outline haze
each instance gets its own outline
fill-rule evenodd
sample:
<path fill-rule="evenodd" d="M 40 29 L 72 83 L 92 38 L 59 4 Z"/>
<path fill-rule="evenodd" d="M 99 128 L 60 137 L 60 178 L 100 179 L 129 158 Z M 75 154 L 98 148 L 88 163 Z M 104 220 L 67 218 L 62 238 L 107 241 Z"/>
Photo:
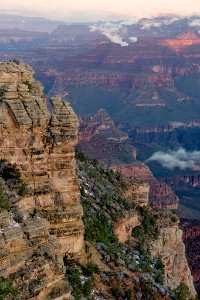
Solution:
<path fill-rule="evenodd" d="M 200 5 L 199 0 L 164 0 L 166 1 L 160 0 L 118 0 L 113 1 L 103 0 L 99 1 L 96 3 L 92 0 L 50 0 L 4 0 L 1 4 L 0 13 L 45 17 L 56 20 L 71 21 L 87 21 L 110 20 L 124 19 L 138 17 L 136 18 L 147 17 L 161 13 L 173 13 L 183 15 L 200 14 Z"/>

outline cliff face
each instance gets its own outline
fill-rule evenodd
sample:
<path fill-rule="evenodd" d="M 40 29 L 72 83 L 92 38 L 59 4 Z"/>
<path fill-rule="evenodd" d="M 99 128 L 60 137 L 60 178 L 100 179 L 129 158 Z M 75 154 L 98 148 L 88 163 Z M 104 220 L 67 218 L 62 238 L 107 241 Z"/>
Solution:
<path fill-rule="evenodd" d="M 155 241 L 149 243 L 149 250 L 152 256 L 158 256 L 160 255 L 163 261 L 165 268 L 165 284 L 173 288 L 177 287 L 181 282 L 185 283 L 189 287 L 191 295 L 194 299 L 196 293 L 193 282 L 193 279 L 186 259 L 185 252 L 185 247 L 182 238 L 182 230 L 179 229 L 177 224 L 176 226 L 168 226 L 161 228 L 159 238 Z"/>
<path fill-rule="evenodd" d="M 13 225 L 12 217 L 8 215 L 5 216 L 7 226 L 3 223 L 1 224 L 2 242 L 1 250 L 2 276 L 17 274 L 21 269 L 26 273 L 27 266 L 33 271 L 30 275 L 33 279 L 37 288 L 36 296 L 40 294 L 41 290 L 39 275 L 44 271 L 42 289 L 61 277 L 63 264 L 62 257 L 66 252 L 76 254 L 80 253 L 83 245 L 83 235 L 82 208 L 79 202 L 79 187 L 75 172 L 74 147 L 77 142 L 77 134 L 78 120 L 68 103 L 63 103 L 58 96 L 51 99 L 53 114 L 49 113 L 46 104 L 46 100 L 42 92 L 43 88 L 40 83 L 33 79 L 33 70 L 25 64 L 8 63 L 0 65 L 0 95 L 1 99 L 0 116 L 0 156 L 11 163 L 15 163 L 21 174 L 22 179 L 27 185 L 27 196 L 17 198 L 14 204 L 15 208 L 23 214 L 25 220 L 20 224 Z M 52 263 L 43 262 L 46 251 L 52 253 L 55 259 L 49 259 Z M 60 267 L 57 272 L 55 266 L 57 260 L 56 256 L 60 262 Z M 29 299 L 25 291 L 21 299 Z M 38 251 L 41 262 L 35 258 Z M 53 269 L 52 273 L 47 271 Z M 29 257 L 34 257 L 33 261 Z M 43 299 L 39 297 L 33 299 Z"/>
<path fill-rule="evenodd" d="M 178 198 L 173 191 L 169 186 L 163 183 L 161 183 L 154 177 L 149 168 L 145 164 L 141 163 L 134 163 L 130 164 L 123 164 L 115 166 L 115 169 L 120 171 L 122 174 L 128 178 L 136 178 L 144 182 L 145 183 L 149 184 L 150 188 L 149 193 L 149 203 L 153 205 L 155 207 L 173 209 L 177 209 L 178 207 L 178 202 L 179 202 Z"/>
<path fill-rule="evenodd" d="M 99 109 L 94 116 L 80 116 L 79 119 L 80 125 L 78 134 L 79 138 L 78 149 L 86 154 L 88 157 L 97 159 L 100 162 L 107 165 L 113 163 L 121 161 L 132 161 L 136 159 L 136 150 L 131 144 L 127 134 L 116 127 L 114 122 L 107 112 L 103 109 Z"/>
<path fill-rule="evenodd" d="M 200 258 L 199 254 L 200 244 L 200 221 L 198 220 L 183 220 L 185 219 L 181 220 L 181 228 L 183 231 L 183 239 L 186 247 L 186 251 L 188 259 L 188 263 L 190 267 L 194 282 L 195 287 L 198 293 L 200 292 L 200 267 L 199 269 L 200 263 Z"/>
<path fill-rule="evenodd" d="M 0 211 L 0 245 L 0 276 L 5 278 L 9 276 L 14 284 L 18 287 L 19 295 L 14 299 L 37 299 L 41 300 L 48 299 L 56 299 L 58 298 L 49 296 L 57 289 L 57 295 L 70 299 L 70 291 L 68 283 L 62 280 L 63 275 L 65 270 L 61 254 L 61 247 L 59 241 L 56 237 L 49 234 L 50 223 L 46 220 L 42 218 L 28 218 L 19 224 L 13 218 L 13 216 L 6 211 Z"/>

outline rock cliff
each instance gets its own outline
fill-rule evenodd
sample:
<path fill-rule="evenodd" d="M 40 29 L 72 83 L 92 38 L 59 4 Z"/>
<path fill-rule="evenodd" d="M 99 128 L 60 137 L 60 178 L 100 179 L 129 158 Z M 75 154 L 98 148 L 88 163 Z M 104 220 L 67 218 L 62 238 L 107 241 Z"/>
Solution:
<path fill-rule="evenodd" d="M 40 83 L 34 80 L 33 71 L 28 65 L 16 63 L 0 63 L 0 70 L 0 157 L 17 166 L 23 181 L 27 186 L 27 194 L 23 197 L 17 197 L 13 204 L 18 211 L 23 214 L 24 220 L 19 224 L 15 224 L 10 214 L 2 212 L 5 222 L 1 222 L 1 276 L 9 276 L 14 277 L 16 283 L 23 291 L 19 299 L 28 299 L 34 296 L 34 299 L 48 299 L 46 295 L 41 296 L 41 291 L 55 282 L 61 280 L 63 273 L 63 263 L 62 256 L 66 253 L 79 254 L 82 250 L 83 238 L 82 208 L 79 201 L 79 187 L 75 171 L 74 147 L 77 142 L 77 136 L 78 120 L 68 103 L 64 103 L 59 97 L 51 97 L 52 114 L 48 111 L 45 97 L 42 92 L 43 88 Z M 26 276 L 32 279 L 27 286 L 21 286 L 21 280 L 18 276 L 20 271 Z M 35 294 L 29 296 L 29 293 L 35 289 Z M 34 288 L 30 287 L 31 282 Z M 30 273 L 25 272 L 29 269 Z"/>
<path fill-rule="evenodd" d="M 119 171 L 130 180 L 130 178 L 137 179 L 138 179 L 142 181 L 150 186 L 149 195 L 149 204 L 151 204 L 155 207 L 173 209 L 177 209 L 178 207 L 178 202 L 179 202 L 178 198 L 173 191 L 170 186 L 169 186 L 164 183 L 160 183 L 153 175 L 148 167 L 148 166 L 143 163 L 135 162 L 137 163 L 127 164 L 123 164 L 114 166 L 115 169 Z M 146 192 L 148 192 L 147 189 Z"/>
<path fill-rule="evenodd" d="M 161 227 L 160 232 L 158 239 L 153 242 L 149 242 L 149 250 L 152 256 L 159 256 L 159 254 L 162 259 L 165 267 L 165 284 L 173 288 L 177 287 L 181 282 L 185 283 L 189 287 L 191 295 L 195 299 L 196 294 L 190 269 L 189 269 L 185 254 L 185 247 L 182 238 L 183 231 L 179 229 L 177 224 L 172 226 Z"/>
<path fill-rule="evenodd" d="M 188 261 L 188 263 L 190 267 L 194 282 L 195 287 L 198 293 L 200 292 L 200 267 L 199 269 L 200 263 L 200 258 L 199 254 L 200 244 L 200 221 L 198 220 L 190 220 L 182 219 L 180 224 L 181 228 L 183 231 L 183 239 L 185 244 Z"/>

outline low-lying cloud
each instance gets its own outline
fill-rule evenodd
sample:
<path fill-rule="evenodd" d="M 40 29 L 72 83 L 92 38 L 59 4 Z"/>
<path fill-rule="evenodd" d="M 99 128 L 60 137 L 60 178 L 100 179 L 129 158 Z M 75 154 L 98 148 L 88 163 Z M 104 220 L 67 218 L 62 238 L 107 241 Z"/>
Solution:
<path fill-rule="evenodd" d="M 200 151 L 187 152 L 187 151 L 182 148 L 181 148 L 177 151 L 171 151 L 167 153 L 162 151 L 155 152 L 146 162 L 155 161 L 159 162 L 163 167 L 172 170 L 176 168 L 178 168 L 181 170 L 188 169 L 192 169 L 195 165 L 196 163 L 200 163 Z"/>
<path fill-rule="evenodd" d="M 127 36 L 127 29 L 126 27 L 127 25 L 125 21 L 120 21 L 122 22 L 107 22 L 100 25 L 94 25 L 90 27 L 90 30 L 93 31 L 99 31 L 100 33 L 105 35 L 111 42 L 120 44 L 122 47 L 130 45 L 129 44 L 137 41 L 137 38 L 132 36 L 130 37 Z M 129 26 L 131 23 L 132 25 L 134 21 L 132 20 L 130 21 L 129 19 Z M 126 39 L 125 41 L 125 37 L 126 35 Z"/>
<path fill-rule="evenodd" d="M 198 19 L 196 19 L 192 21 L 188 24 L 190 27 L 200 27 L 200 18 Z"/>
<path fill-rule="evenodd" d="M 147 19 L 143 21 L 141 25 L 142 29 L 145 29 L 158 28 L 164 25 L 169 25 L 178 20 L 180 18 L 176 17 L 171 17 L 173 18 L 157 19 L 158 20 L 154 19 Z"/>

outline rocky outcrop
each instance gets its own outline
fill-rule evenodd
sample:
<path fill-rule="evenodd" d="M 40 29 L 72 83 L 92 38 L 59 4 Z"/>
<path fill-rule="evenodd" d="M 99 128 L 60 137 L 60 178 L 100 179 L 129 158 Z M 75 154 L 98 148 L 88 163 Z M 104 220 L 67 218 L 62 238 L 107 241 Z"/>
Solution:
<path fill-rule="evenodd" d="M 68 283 L 62 279 L 65 270 L 61 254 L 61 246 L 58 239 L 56 237 L 49 234 L 50 223 L 43 218 L 28 218 L 24 220 L 20 224 L 13 219 L 13 216 L 6 211 L 0 211 L 0 261 L 0 277 L 10 277 L 18 289 L 19 295 L 15 298 L 16 300 L 29 299 L 37 299 L 41 300 L 50 299 L 59 299 L 55 295 L 68 299 L 70 299 L 70 289 Z M 51 296 L 56 291 L 56 287 L 60 287 L 54 295 L 55 297 Z"/>
<path fill-rule="evenodd" d="M 94 116 L 88 117 L 82 117 L 84 116 L 79 117 L 80 126 L 78 136 L 79 134 L 79 143 L 81 140 L 85 140 L 89 141 L 96 135 L 104 136 L 106 139 L 111 140 L 118 142 L 124 141 L 128 139 L 128 135 L 124 132 L 120 130 L 115 126 L 115 122 L 114 122 L 104 108 L 97 111 L 97 112 Z"/>
<path fill-rule="evenodd" d="M 124 243 L 129 240 L 132 234 L 132 232 L 133 228 L 134 228 L 140 224 L 139 217 L 137 213 L 138 212 L 129 212 L 125 217 L 114 224 L 114 230 L 115 234 L 118 239 L 120 243 Z"/>
<path fill-rule="evenodd" d="M 82 207 L 79 201 L 79 187 L 75 171 L 74 147 L 77 142 L 78 120 L 69 104 L 64 102 L 58 97 L 51 97 L 52 114 L 48 111 L 45 97 L 42 92 L 43 88 L 40 83 L 33 79 L 33 70 L 25 64 L 11 63 L 0 63 L 0 96 L 1 100 L 0 115 L 0 157 L 17 166 L 23 180 L 27 185 L 27 191 L 26 196 L 17 198 L 14 204 L 15 208 L 22 213 L 25 219 L 22 225 L 8 225 L 13 222 L 11 216 L 5 215 L 7 227 L 1 229 L 2 246 L 1 251 L 6 254 L 1 258 L 3 276 L 13 276 L 22 268 L 26 274 L 26 267 L 30 269 L 44 277 L 43 288 L 52 284 L 63 276 L 62 256 L 66 253 L 77 255 L 82 251 L 83 241 Z M 52 252 L 53 257 L 49 266 L 44 260 L 45 252 Z M 38 274 L 33 279 L 37 288 L 36 296 L 41 293 Z M 41 268 L 38 269 L 35 253 L 40 250 L 39 257 L 41 256 Z M 60 263 L 59 271 L 55 267 L 58 255 Z M 25 291 L 23 299 L 29 299 Z M 53 269 L 53 273 L 49 273 L 49 269 Z M 32 299 L 48 299 L 38 297 Z M 34 260 L 29 259 L 34 255 Z M 16 283 L 20 284 L 16 278 Z M 23 288 L 27 290 L 28 286 Z"/>
<path fill-rule="evenodd" d="M 133 203 L 137 203 L 140 206 L 148 206 L 149 196 L 150 185 L 149 184 L 142 181 L 137 180 L 133 178 L 128 178 L 127 181 L 129 185 L 127 189 L 124 193 L 123 196 L 130 201 L 133 201 Z"/>
<path fill-rule="evenodd" d="M 140 180 L 150 186 L 149 195 L 149 204 L 153 205 L 155 207 L 173 209 L 177 209 L 178 207 L 178 202 L 179 202 L 178 198 L 170 187 L 164 183 L 160 183 L 153 175 L 148 166 L 143 163 L 135 162 L 137 163 L 127 164 L 123 164 L 114 166 L 114 170 L 115 169 L 119 171 L 130 180 L 130 178 Z"/>
<path fill-rule="evenodd" d="M 179 229 L 177 223 L 176 225 L 163 227 L 160 229 L 160 233 L 158 239 L 154 241 L 149 243 L 149 251 L 152 256 L 159 256 L 162 258 L 165 268 L 165 284 L 171 288 L 175 288 L 182 282 L 186 284 L 189 288 L 191 294 L 194 300 L 196 293 L 194 286 L 193 279 L 186 259 L 185 252 L 185 247 L 182 238 L 182 231 Z"/>
<path fill-rule="evenodd" d="M 37 39 L 37 43 L 40 40 L 46 41 L 49 37 L 48 33 L 47 32 L 43 32 L 31 31 L 23 30 L 16 28 L 12 28 L 14 29 L 1 29 L 0 32 L 0 42 L 3 44 L 16 42 L 15 43 L 23 42 L 25 41 L 30 43 L 36 41 Z"/>
<path fill-rule="evenodd" d="M 78 134 L 79 138 L 78 149 L 86 154 L 87 157 L 94 158 L 100 162 L 104 164 L 109 165 L 114 162 L 114 163 L 122 161 L 132 161 L 136 159 L 136 150 L 131 144 L 127 134 L 115 126 L 115 123 L 106 111 L 105 109 L 99 109 L 94 116 L 80 116 L 79 119 L 80 125 Z"/>
<path fill-rule="evenodd" d="M 180 226 L 183 231 L 183 239 L 185 244 L 188 261 L 191 271 L 192 274 L 195 287 L 198 293 L 200 292 L 200 257 L 199 253 L 200 245 L 200 221 L 198 220 L 188 220 L 182 219 L 184 220 L 181 220 Z"/>

